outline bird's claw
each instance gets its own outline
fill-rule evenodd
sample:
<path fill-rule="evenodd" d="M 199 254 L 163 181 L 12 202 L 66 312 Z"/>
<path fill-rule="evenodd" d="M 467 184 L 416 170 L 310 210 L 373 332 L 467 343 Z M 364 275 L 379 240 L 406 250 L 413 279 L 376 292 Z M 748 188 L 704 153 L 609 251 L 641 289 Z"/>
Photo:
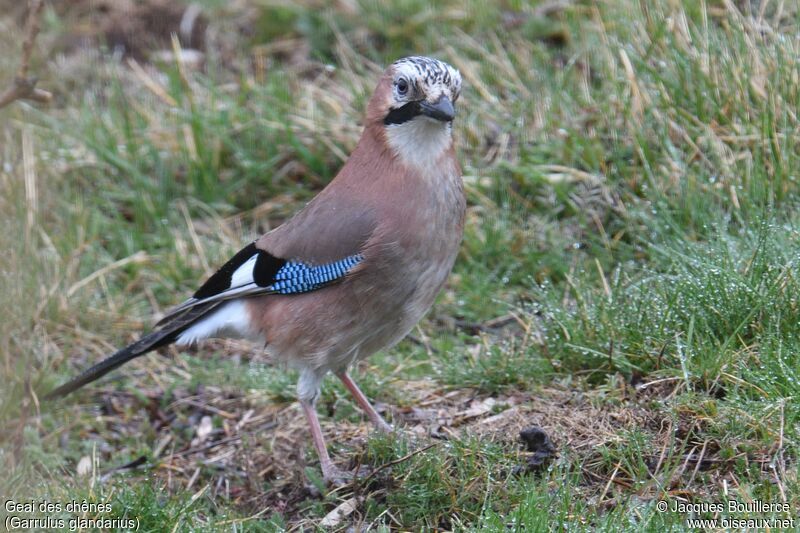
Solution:
<path fill-rule="evenodd" d="M 377 424 L 377 429 L 385 434 L 390 435 L 394 434 L 398 432 L 396 428 L 392 425 L 384 421 Z"/>
<path fill-rule="evenodd" d="M 349 485 L 353 480 L 355 476 L 353 472 L 346 471 L 332 465 L 323 468 L 323 479 L 326 485 L 330 487 L 341 487 Z"/>
<path fill-rule="evenodd" d="M 352 484 L 353 482 L 366 477 L 370 474 L 371 470 L 363 465 L 354 471 L 346 471 L 332 465 L 323 469 L 323 480 L 327 486 L 334 488 L 341 488 Z"/>

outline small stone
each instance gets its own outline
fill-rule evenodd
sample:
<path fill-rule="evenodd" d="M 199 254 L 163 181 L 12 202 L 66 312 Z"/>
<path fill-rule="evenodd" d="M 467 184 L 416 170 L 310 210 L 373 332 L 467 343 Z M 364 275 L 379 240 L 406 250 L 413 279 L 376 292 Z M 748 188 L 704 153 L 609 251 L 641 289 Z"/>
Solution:
<path fill-rule="evenodd" d="M 537 426 L 532 426 L 521 431 L 520 432 L 520 437 L 528 452 L 545 452 L 551 454 L 555 452 L 555 447 L 548 436 L 543 429 Z"/>
<path fill-rule="evenodd" d="M 161 50 L 153 52 L 150 56 L 151 61 L 158 63 L 162 63 L 172 65 L 176 63 L 176 57 L 178 62 L 190 69 L 199 69 L 203 66 L 205 59 L 205 55 L 198 50 L 192 49 L 181 49 L 177 55 L 173 50 Z"/>
<path fill-rule="evenodd" d="M 524 465 L 517 465 L 513 470 L 513 474 L 518 475 L 529 473 L 541 473 L 556 453 L 556 448 L 548 436 L 543 429 L 537 426 L 532 426 L 520 431 L 520 438 L 530 455 L 526 459 Z"/>

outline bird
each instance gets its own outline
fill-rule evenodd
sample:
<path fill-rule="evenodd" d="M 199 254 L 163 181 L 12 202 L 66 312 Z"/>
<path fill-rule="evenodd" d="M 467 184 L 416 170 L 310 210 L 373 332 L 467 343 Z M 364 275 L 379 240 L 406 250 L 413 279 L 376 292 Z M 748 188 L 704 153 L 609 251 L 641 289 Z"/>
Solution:
<path fill-rule="evenodd" d="M 458 70 L 442 60 L 412 55 L 393 62 L 384 70 L 366 107 L 362 133 L 349 157 L 329 184 L 289 220 L 245 246 L 208 278 L 190 298 L 166 313 L 152 331 L 45 395 L 51 400 L 65 396 L 139 356 L 166 345 L 188 346 L 210 338 L 243 338 L 258 342 L 269 354 L 299 371 L 296 389 L 326 483 L 353 476 L 333 464 L 327 449 L 315 407 L 323 378 L 330 372 L 339 378 L 373 425 L 386 433 L 394 430 L 371 405 L 347 370 L 355 363 L 402 340 L 429 310 L 453 268 L 463 236 L 466 205 L 461 169 L 456 155 L 452 129 L 463 81 Z"/>

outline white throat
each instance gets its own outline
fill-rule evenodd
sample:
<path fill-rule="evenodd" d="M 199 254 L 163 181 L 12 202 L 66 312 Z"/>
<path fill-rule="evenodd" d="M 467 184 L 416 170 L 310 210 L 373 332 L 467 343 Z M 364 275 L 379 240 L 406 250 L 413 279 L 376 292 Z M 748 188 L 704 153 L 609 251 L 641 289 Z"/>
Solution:
<path fill-rule="evenodd" d="M 424 117 L 418 117 L 401 124 L 391 124 L 385 127 L 388 144 L 395 154 L 406 164 L 424 168 L 429 167 L 438 161 L 446 149 L 450 147 L 452 140 L 451 132 L 452 128 L 451 124 Z"/>

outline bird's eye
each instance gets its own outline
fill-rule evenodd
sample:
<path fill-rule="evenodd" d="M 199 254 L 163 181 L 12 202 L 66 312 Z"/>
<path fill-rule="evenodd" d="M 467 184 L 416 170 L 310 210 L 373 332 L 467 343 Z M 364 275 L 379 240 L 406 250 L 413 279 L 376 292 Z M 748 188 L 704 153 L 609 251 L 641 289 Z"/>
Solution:
<path fill-rule="evenodd" d="M 397 81 L 397 90 L 399 95 L 404 96 L 408 93 L 409 85 L 408 87 L 408 83 L 405 79 L 401 79 Z"/>

